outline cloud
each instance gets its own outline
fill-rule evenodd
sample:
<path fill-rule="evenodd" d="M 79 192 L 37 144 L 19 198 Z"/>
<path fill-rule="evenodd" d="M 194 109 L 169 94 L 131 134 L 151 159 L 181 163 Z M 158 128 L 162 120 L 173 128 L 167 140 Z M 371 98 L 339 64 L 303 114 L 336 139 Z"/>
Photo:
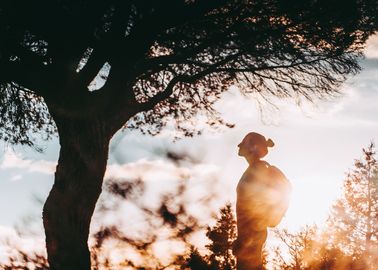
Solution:
<path fill-rule="evenodd" d="M 187 179 L 191 177 L 200 178 L 215 176 L 219 168 L 211 164 L 193 164 L 189 166 L 180 166 L 164 159 L 157 159 L 149 160 L 142 158 L 144 159 L 139 159 L 134 162 L 129 162 L 118 164 L 108 164 L 105 174 L 105 179 L 113 178 L 126 179 L 135 179 L 140 178 L 147 181 L 175 181 L 181 179 Z M 41 160 L 25 159 L 19 154 L 11 150 L 7 150 L 0 162 L 0 169 L 17 170 L 17 173 L 12 174 L 10 181 L 17 181 L 23 178 L 24 173 L 38 173 L 50 175 L 54 174 L 56 165 L 56 162 Z"/>
<path fill-rule="evenodd" d="M 171 163 L 160 160 L 150 161 L 145 159 L 141 159 L 137 161 L 125 164 L 114 164 L 108 165 L 106 171 L 105 178 L 114 178 L 133 179 L 137 178 L 150 179 L 177 179 L 183 177 L 189 173 L 188 169 L 182 168 L 178 168 Z"/>
<path fill-rule="evenodd" d="M 367 58 L 378 58 L 378 34 L 372 36 L 368 39 L 366 48 L 365 49 L 364 53 Z"/>
<path fill-rule="evenodd" d="M 2 160 L 0 162 L 0 169 L 19 169 L 24 170 L 28 172 L 33 172 L 45 174 L 53 174 L 55 170 L 56 164 L 56 162 L 47 161 L 43 160 L 34 160 L 24 159 L 21 155 L 16 153 L 11 150 L 7 150 L 4 155 Z"/>
<path fill-rule="evenodd" d="M 146 181 L 176 181 L 182 179 L 187 179 L 191 178 L 202 179 L 214 176 L 219 172 L 219 168 L 212 164 L 195 164 L 188 167 L 182 166 L 178 166 L 175 164 L 162 159 L 156 160 L 151 160 L 141 159 L 137 161 L 124 164 L 112 164 L 108 165 L 105 175 L 106 179 L 112 178 L 129 179 L 135 179 L 140 178 Z"/>
<path fill-rule="evenodd" d="M 20 174 L 15 174 L 17 175 L 13 175 L 10 179 L 10 181 L 18 181 L 22 179 L 22 175 Z"/>
<path fill-rule="evenodd" d="M 9 256 L 15 255 L 17 250 L 29 253 L 30 252 L 37 252 L 41 254 L 45 254 L 44 237 L 38 237 L 33 235 L 29 236 L 23 235 L 18 234 L 14 228 L 5 226 L 0 226 L 0 263 L 9 261 Z"/>

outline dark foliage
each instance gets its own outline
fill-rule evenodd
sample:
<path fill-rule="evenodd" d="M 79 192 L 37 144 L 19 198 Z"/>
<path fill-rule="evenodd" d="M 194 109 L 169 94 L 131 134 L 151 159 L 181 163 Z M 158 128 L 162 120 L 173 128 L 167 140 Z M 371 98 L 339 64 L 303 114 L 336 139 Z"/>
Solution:
<path fill-rule="evenodd" d="M 0 122 L 0 139 L 9 144 L 24 144 L 30 146 L 34 146 L 33 143 L 35 134 L 39 134 L 42 138 L 47 139 L 56 132 L 55 126 L 44 103 L 42 98 L 27 90 L 13 83 L 7 84 L 0 84 L 0 113 L 1 117 Z M 36 146 L 35 150 L 39 150 Z"/>
<path fill-rule="evenodd" d="M 237 236 L 236 227 L 236 222 L 233 211 L 232 212 L 231 204 L 227 204 L 225 207 L 220 209 L 220 216 L 217 221 L 216 225 L 213 227 L 208 227 L 206 235 L 209 240 L 210 240 L 210 244 L 206 246 L 211 252 L 209 259 L 211 265 L 217 268 L 215 269 L 230 270 L 235 269 L 236 265 L 235 257 L 233 256 L 232 251 L 234 242 Z"/>
<path fill-rule="evenodd" d="M 31 144 L 31 133 L 41 131 L 50 136 L 55 131 L 45 103 L 54 117 L 77 118 L 96 117 L 103 120 L 116 130 L 132 116 L 143 111 L 128 122 L 127 127 L 138 128 L 153 134 L 172 119 L 184 136 L 196 133 L 194 116 L 199 114 L 207 117 L 207 125 L 214 126 L 224 123 L 212 106 L 229 85 L 236 83 L 244 93 L 265 99 L 273 97 L 290 97 L 311 99 L 332 94 L 347 75 L 358 71 L 357 59 L 366 40 L 377 28 L 377 2 L 373 0 L 291 1 L 284 0 L 224 1 L 183 0 L 163 1 L 60 1 L 52 0 L 30 1 L 18 0 L 14 1 L 2 1 L 0 7 L 0 80 L 1 138 L 13 143 Z"/>
<path fill-rule="evenodd" d="M 45 256 L 36 253 L 32 254 L 26 253 L 22 251 L 18 250 L 17 249 L 17 254 L 12 256 L 9 258 L 9 262 L 4 264 L 0 262 L 0 265 L 1 269 L 6 270 L 47 270 L 49 269 L 47 259 Z"/>
<path fill-rule="evenodd" d="M 189 255 L 186 259 L 181 269 L 185 270 L 189 269 L 194 270 L 216 270 L 217 268 L 212 266 L 208 264 L 208 260 L 198 252 L 198 250 L 194 248 L 192 248 Z"/>
<path fill-rule="evenodd" d="M 226 204 L 223 208 L 220 209 L 220 217 L 218 217 L 216 224 L 212 227 L 208 227 L 207 230 L 206 235 L 210 242 L 206 247 L 209 254 L 205 255 L 201 255 L 196 248 L 192 248 L 190 253 L 182 267 L 182 269 L 200 270 L 236 270 L 236 260 L 232 253 L 233 244 L 236 238 L 236 221 L 230 204 Z"/>

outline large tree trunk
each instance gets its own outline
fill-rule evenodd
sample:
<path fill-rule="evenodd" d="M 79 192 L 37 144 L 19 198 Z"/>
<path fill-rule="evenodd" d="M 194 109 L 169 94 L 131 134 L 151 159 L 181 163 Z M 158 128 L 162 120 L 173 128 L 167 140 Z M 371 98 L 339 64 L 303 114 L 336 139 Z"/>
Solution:
<path fill-rule="evenodd" d="M 61 149 L 55 176 L 55 182 L 44 206 L 43 215 L 43 221 L 45 230 L 48 259 L 51 270 L 90 270 L 90 254 L 87 243 L 89 234 L 90 221 L 94 211 L 96 203 L 100 194 L 107 161 L 110 136 L 106 129 L 103 121 L 95 120 L 59 120 L 55 119 L 58 127 Z"/>

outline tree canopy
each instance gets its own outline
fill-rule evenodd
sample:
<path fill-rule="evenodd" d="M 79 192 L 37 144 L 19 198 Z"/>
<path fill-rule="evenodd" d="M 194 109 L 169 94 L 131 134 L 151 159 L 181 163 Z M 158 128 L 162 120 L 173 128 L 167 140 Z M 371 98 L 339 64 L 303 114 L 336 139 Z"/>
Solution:
<path fill-rule="evenodd" d="M 129 127 L 140 128 L 148 122 L 150 133 L 156 133 L 167 121 L 168 116 L 175 119 L 176 126 L 189 136 L 195 131 L 192 117 L 199 114 L 205 115 L 210 126 L 223 122 L 212 106 L 222 92 L 234 83 L 246 94 L 254 94 L 268 100 L 271 96 L 311 99 L 331 94 L 347 76 L 360 70 L 357 61 L 366 40 L 376 29 L 377 4 L 375 0 L 327 0 L 284 1 L 280 0 L 229 1 L 223 0 L 157 0 L 99 1 L 48 0 L 30 1 L 18 0 L 14 1 L 2 1 L 0 8 L 0 110 L 3 116 L 0 121 L 0 137 L 12 143 L 31 144 L 32 133 L 44 131 L 48 135 L 56 132 L 50 116 L 77 119 L 89 118 L 106 119 L 112 129 L 117 129 L 134 116 L 133 121 L 128 122 Z"/>
<path fill-rule="evenodd" d="M 376 250 L 378 245 L 378 166 L 376 148 L 372 142 L 369 146 L 363 149 L 363 155 L 361 159 L 355 161 L 354 167 L 346 176 L 343 187 L 343 194 L 335 203 L 332 209 L 332 214 L 329 219 L 329 226 L 333 231 L 333 242 L 335 242 L 348 253 L 358 258 L 363 258 L 368 261 L 370 257 L 377 258 Z"/>

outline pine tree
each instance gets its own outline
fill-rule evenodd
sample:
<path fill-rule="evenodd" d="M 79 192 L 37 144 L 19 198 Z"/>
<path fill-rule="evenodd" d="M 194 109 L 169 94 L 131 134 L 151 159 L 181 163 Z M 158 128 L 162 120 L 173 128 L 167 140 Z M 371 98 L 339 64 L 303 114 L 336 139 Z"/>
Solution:
<path fill-rule="evenodd" d="M 236 221 L 233 213 L 231 208 L 231 204 L 228 204 L 220 210 L 220 217 L 217 221 L 216 225 L 211 228 L 209 226 L 206 236 L 210 239 L 211 243 L 206 246 L 211 252 L 209 259 L 211 265 L 217 266 L 217 269 L 228 270 L 235 269 L 236 265 L 236 261 L 232 253 L 233 242 L 235 241 L 236 237 Z"/>
<path fill-rule="evenodd" d="M 236 232 L 236 220 L 231 207 L 231 204 L 227 204 L 222 208 L 220 210 L 220 216 L 217 220 L 216 224 L 212 227 L 208 227 L 206 235 L 210 242 L 206 247 L 208 249 L 209 255 L 203 257 L 196 248 L 192 248 L 184 266 L 181 269 L 201 270 L 199 269 L 214 270 L 236 270 L 236 260 L 232 253 L 233 242 L 235 241 L 237 235 Z"/>
<path fill-rule="evenodd" d="M 341 198 L 337 200 L 332 209 L 332 213 L 329 220 L 329 225 L 333 235 L 332 239 L 334 244 L 338 246 L 351 255 L 356 259 L 363 259 L 371 265 L 373 257 L 378 258 L 374 253 L 378 246 L 378 163 L 376 159 L 376 149 L 372 142 L 366 149 L 363 149 L 363 155 L 361 159 L 355 161 L 353 170 L 347 175 L 343 185 L 343 193 Z"/>
<path fill-rule="evenodd" d="M 188 269 L 195 270 L 216 270 L 216 268 L 212 269 L 211 268 L 211 267 L 208 263 L 205 257 L 201 256 L 201 255 L 198 250 L 198 249 L 192 247 L 190 254 L 186 260 L 184 264 L 184 265 L 180 268 L 184 270 Z"/>

